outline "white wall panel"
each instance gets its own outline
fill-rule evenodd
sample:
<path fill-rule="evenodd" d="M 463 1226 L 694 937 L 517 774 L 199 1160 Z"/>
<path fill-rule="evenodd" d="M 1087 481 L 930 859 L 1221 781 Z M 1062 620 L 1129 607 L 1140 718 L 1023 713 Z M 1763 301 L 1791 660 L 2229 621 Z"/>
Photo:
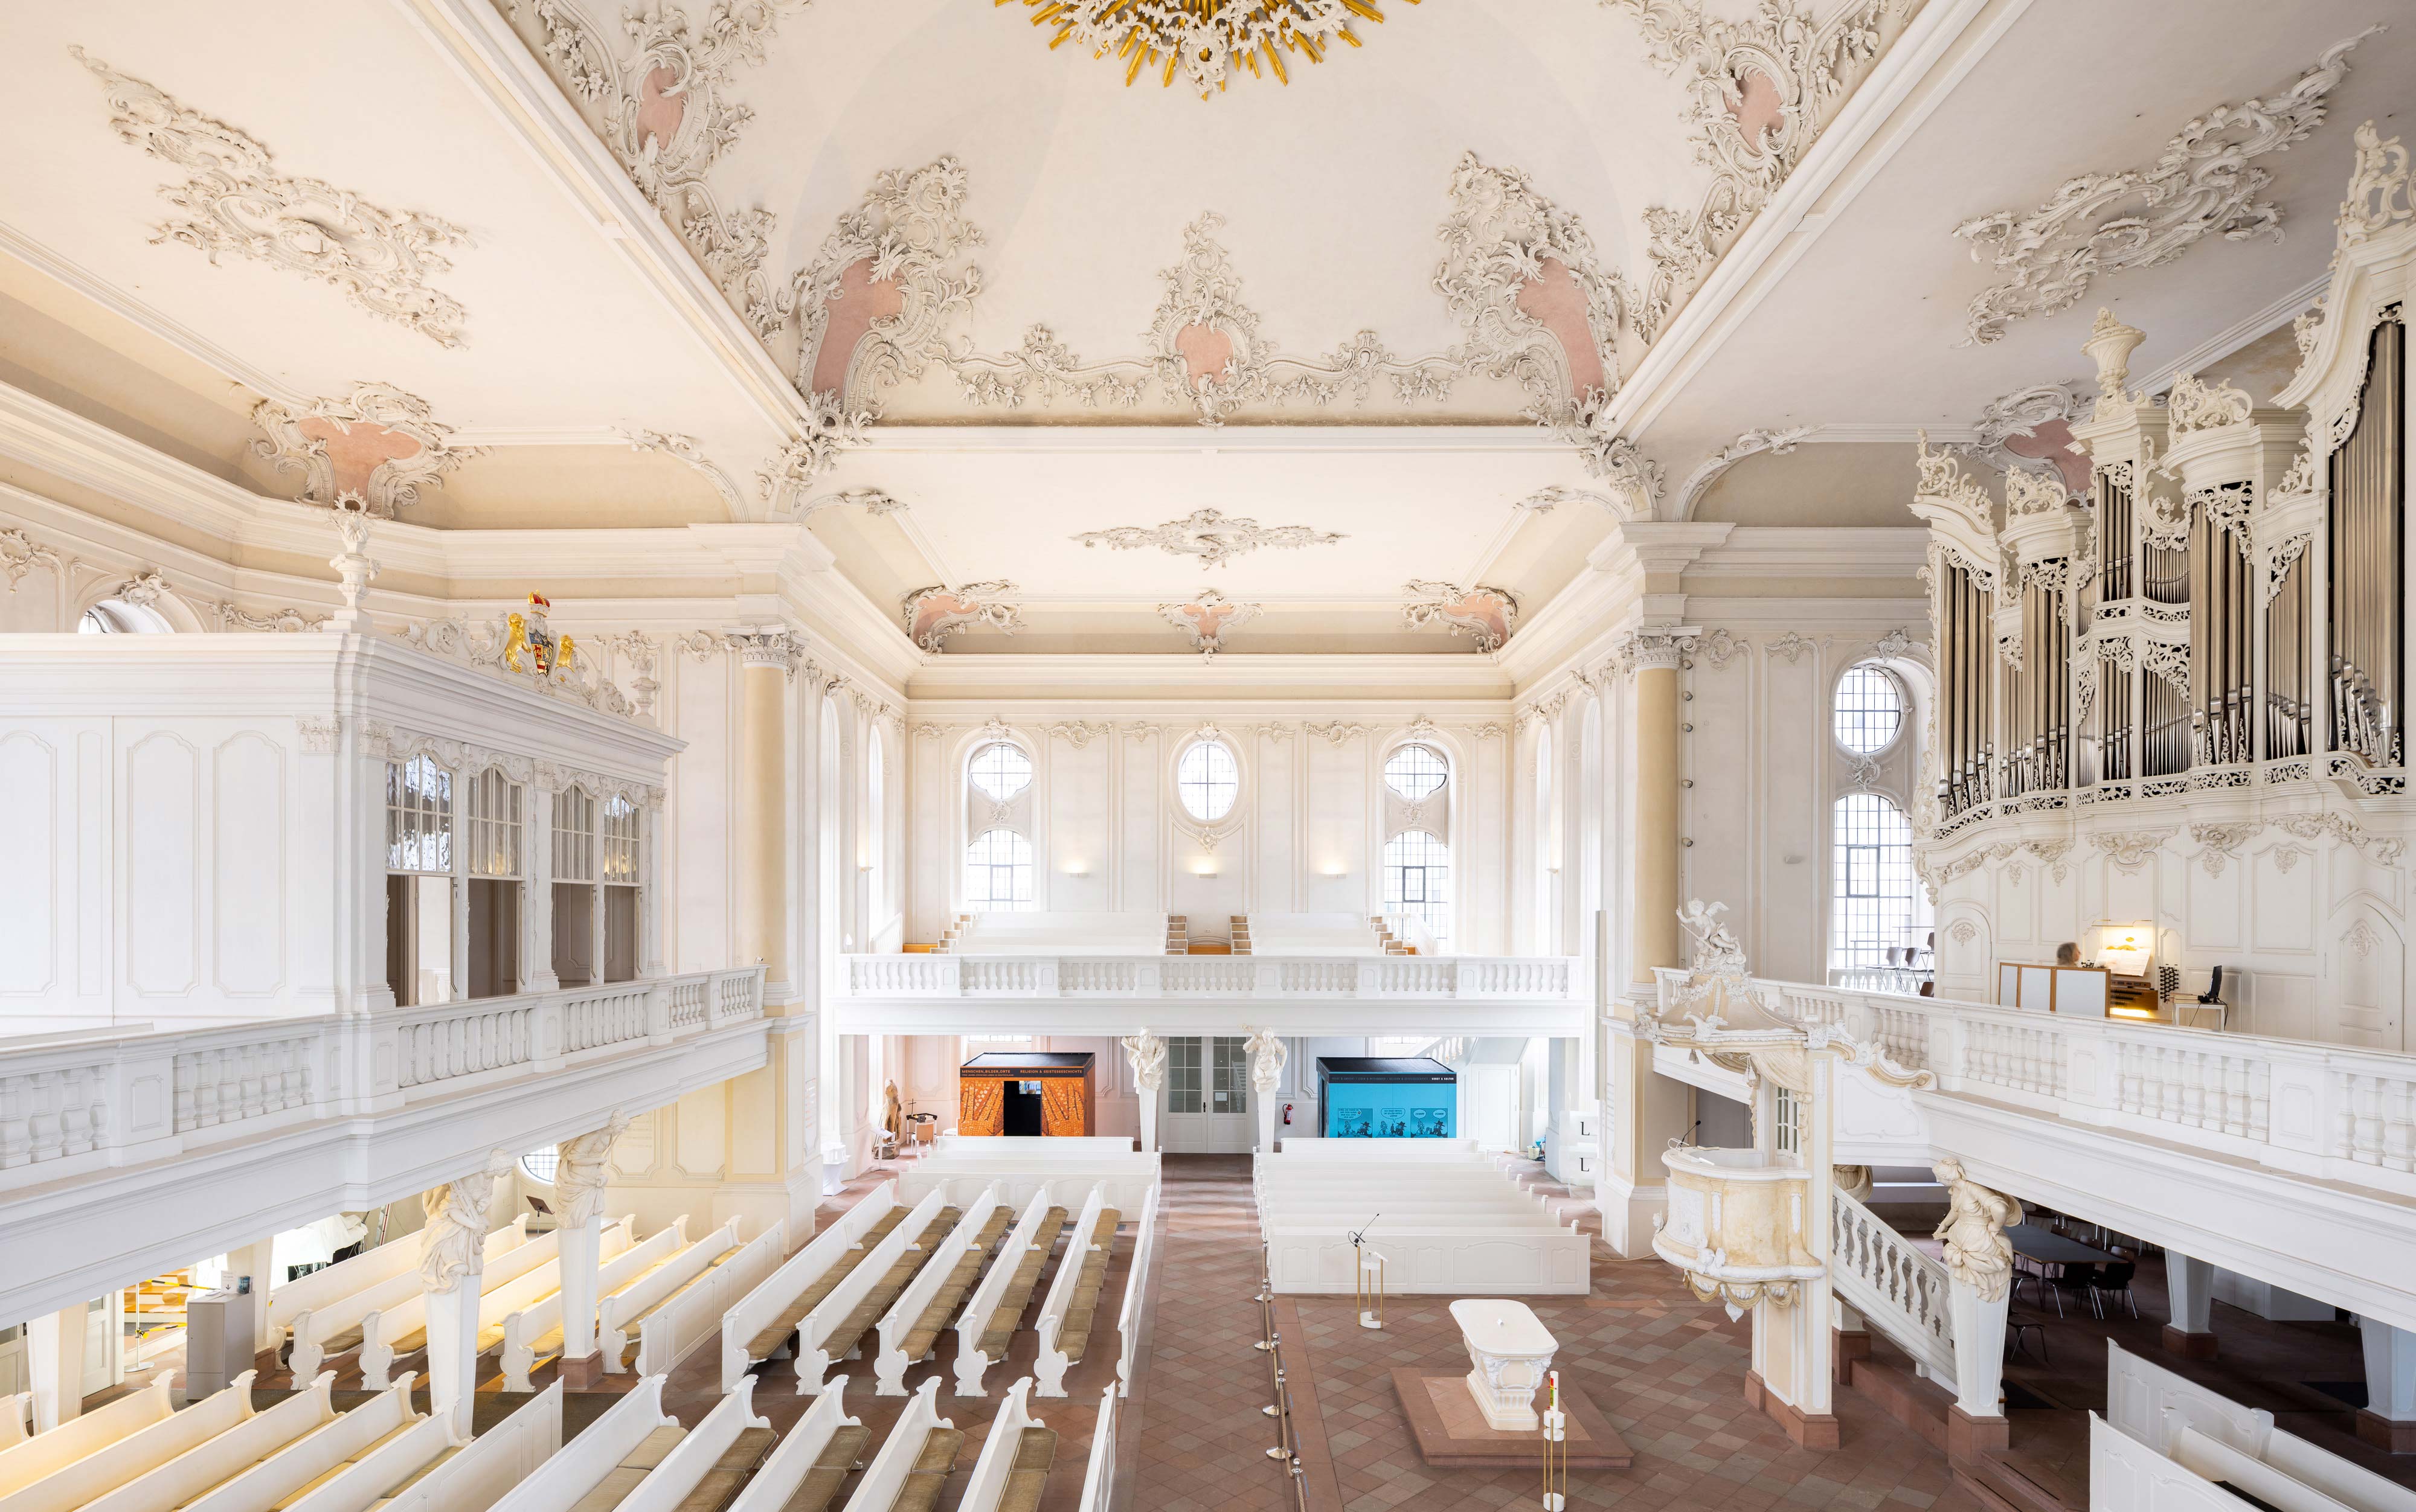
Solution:
<path fill-rule="evenodd" d="M 256 732 L 246 730 L 220 743 L 213 754 L 212 880 L 209 896 L 214 915 L 210 944 L 216 984 L 229 997 L 270 997 L 285 986 L 288 959 L 284 929 L 289 903 L 286 786 L 289 780 L 287 751 Z"/>
<path fill-rule="evenodd" d="M 199 983 L 201 880 L 199 874 L 202 775 L 199 752 L 179 735 L 156 730 L 134 739 L 123 755 L 124 823 L 117 856 L 124 895 L 126 981 L 138 997 L 188 998 Z"/>
<path fill-rule="evenodd" d="M 68 804 L 58 747 L 28 730 L 13 730 L 0 737 L 0 791 L 12 813 L 5 864 L 0 864 L 0 997 L 49 995 L 58 986 L 61 959 L 72 947 L 62 906 L 73 898 L 71 850 L 78 816 Z"/>

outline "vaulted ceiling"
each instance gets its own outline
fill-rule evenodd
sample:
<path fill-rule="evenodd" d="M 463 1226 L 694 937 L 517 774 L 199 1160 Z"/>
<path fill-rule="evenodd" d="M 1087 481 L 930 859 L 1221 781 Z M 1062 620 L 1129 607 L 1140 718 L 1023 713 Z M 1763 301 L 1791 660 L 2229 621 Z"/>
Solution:
<path fill-rule="evenodd" d="M 1900 523 L 1900 451 L 1914 427 L 1986 444 L 1990 401 L 2086 373 L 2076 344 L 2099 302 L 2151 332 L 2141 367 L 2209 366 L 2288 322 L 2321 272 L 2355 121 L 2388 114 L 2416 74 L 2416 26 L 2360 37 L 2393 0 L 2202 0 L 2181 29 L 2167 10 L 2049 0 L 1369 0 L 1342 38 L 1315 31 L 1194 68 L 1116 30 L 1185 8 L 914 0 L 368 0 L 356 5 L 89 0 L 10 16 L 17 120 L 37 149 L 1 156 L 0 380 L 248 490 L 325 501 L 349 492 L 413 525 L 449 530 L 800 519 L 854 589 L 909 633 L 920 590 L 947 650 L 1185 650 L 1181 607 L 1207 589 L 1257 606 L 1223 650 L 1472 650 L 1535 615 L 1577 576 L 1617 518 L 1646 513 L 1781 523 Z M 2153 256 L 2088 233 L 2143 216 Z M 2087 173 L 2068 216 L 2031 214 Z M 44 482 L 0 448 L 0 481 Z"/>

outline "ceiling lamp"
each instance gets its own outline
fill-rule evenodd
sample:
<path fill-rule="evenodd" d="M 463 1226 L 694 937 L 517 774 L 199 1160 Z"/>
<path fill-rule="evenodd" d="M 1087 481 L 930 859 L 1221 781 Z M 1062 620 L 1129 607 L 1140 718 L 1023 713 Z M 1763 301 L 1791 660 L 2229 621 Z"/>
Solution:
<path fill-rule="evenodd" d="M 1262 62 L 1279 82 L 1289 83 L 1288 52 L 1318 63 L 1337 40 L 1357 48 L 1361 40 L 1349 29 L 1353 17 L 1378 22 L 1384 19 L 1373 0 L 1022 0 L 1034 12 L 1034 25 L 1056 25 L 1051 50 L 1068 41 L 1125 62 L 1127 86 L 1146 68 L 1156 68 L 1163 85 L 1171 86 L 1179 68 L 1204 99 L 1224 89 L 1233 68 L 1244 67 L 1259 78 Z M 1001 7 L 1015 0 L 994 0 Z"/>

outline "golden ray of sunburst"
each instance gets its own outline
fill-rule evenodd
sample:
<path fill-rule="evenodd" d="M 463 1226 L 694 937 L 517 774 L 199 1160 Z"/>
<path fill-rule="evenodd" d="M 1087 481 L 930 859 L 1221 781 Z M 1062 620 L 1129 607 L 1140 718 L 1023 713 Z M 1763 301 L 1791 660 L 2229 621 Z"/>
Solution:
<path fill-rule="evenodd" d="M 1162 85 L 1171 87 L 1179 72 L 1186 73 L 1204 99 L 1227 87 L 1236 65 L 1261 78 L 1261 64 L 1282 83 L 1289 83 L 1288 53 L 1320 63 L 1336 39 L 1355 48 L 1364 44 L 1348 24 L 1321 18 L 1307 0 L 1020 0 L 1031 9 L 1034 26 L 1056 25 L 1049 46 L 1053 50 L 1070 40 L 1093 48 L 1095 57 L 1125 61 L 1128 87 L 1149 67 L 1159 71 Z M 1337 0 L 1350 16 L 1379 23 L 1385 20 L 1375 0 Z M 1018 0 L 993 0 L 1001 7 Z"/>

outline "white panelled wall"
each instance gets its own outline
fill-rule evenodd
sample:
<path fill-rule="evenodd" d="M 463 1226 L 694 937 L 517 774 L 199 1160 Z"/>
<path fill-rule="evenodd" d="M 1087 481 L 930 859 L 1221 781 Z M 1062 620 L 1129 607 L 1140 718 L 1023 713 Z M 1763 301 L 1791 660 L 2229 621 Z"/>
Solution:
<path fill-rule="evenodd" d="M 1232 916 L 1257 912 L 1372 915 L 1385 911 L 1384 844 L 1410 827 L 1436 834 L 1450 847 L 1454 951 L 1506 955 L 1516 946 L 1510 891 L 1511 730 L 1504 708 L 1354 707 L 1329 720 L 1308 719 L 1299 708 L 1267 705 L 1164 707 L 1103 701 L 1033 709 L 916 706 L 911 746 L 913 887 L 904 921 L 909 939 L 933 941 L 965 905 L 964 849 L 986 830 L 1008 829 L 1032 846 L 1032 908 L 1053 911 L 1140 911 L 1185 916 L 1193 939 L 1225 940 Z M 1185 751 L 1208 738 L 1223 741 L 1238 767 L 1238 792 L 1229 812 L 1204 823 L 1192 817 L 1176 794 L 1176 770 Z M 1384 761 L 1411 742 L 1435 749 L 1451 767 L 1447 786 L 1419 807 L 1394 799 L 1383 783 Z M 1025 754 L 1034 768 L 1028 789 L 993 803 L 966 781 L 967 764 L 983 749 L 1003 740 Z"/>

